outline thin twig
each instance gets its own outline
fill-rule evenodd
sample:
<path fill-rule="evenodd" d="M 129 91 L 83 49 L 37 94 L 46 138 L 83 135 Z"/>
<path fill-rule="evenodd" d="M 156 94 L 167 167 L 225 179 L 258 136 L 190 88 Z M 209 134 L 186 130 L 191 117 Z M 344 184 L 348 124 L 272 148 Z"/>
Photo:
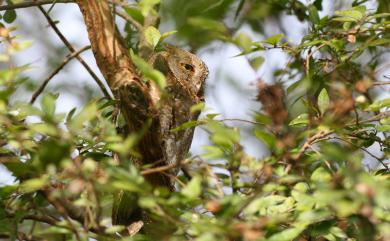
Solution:
<path fill-rule="evenodd" d="M 211 177 L 215 179 L 216 184 L 215 184 L 220 197 L 221 197 L 221 198 L 225 196 L 223 190 L 223 185 L 221 185 L 220 181 L 215 173 L 211 167 L 210 169 L 210 167 L 206 162 L 205 164 L 205 168 L 208 173 Z"/>
<path fill-rule="evenodd" d="M 74 0 L 42 0 L 38 1 L 25 1 L 20 3 L 3 5 L 4 6 L 0 6 L 0 11 L 6 10 L 10 10 L 15 9 L 32 7 L 44 5 L 48 4 L 59 3 L 74 3 Z"/>
<path fill-rule="evenodd" d="M 307 139 L 305 143 L 303 145 L 298 153 L 293 159 L 295 160 L 299 160 L 303 155 L 308 148 L 313 144 L 319 140 L 323 138 L 328 136 L 329 135 L 333 133 L 331 132 L 322 131 L 318 133 Z"/>
<path fill-rule="evenodd" d="M 162 172 L 179 167 L 179 163 L 174 163 L 172 164 L 166 165 L 153 168 L 147 169 L 143 171 L 140 172 L 142 176 L 143 175 L 149 175 L 155 173 Z"/>
<path fill-rule="evenodd" d="M 40 86 L 34 93 L 30 101 L 30 104 L 33 104 L 37 98 L 43 91 L 49 82 L 55 75 L 59 73 L 60 70 L 64 68 L 66 64 L 70 62 L 73 58 L 76 58 L 80 54 L 85 51 L 91 48 L 91 47 L 92 46 L 88 45 L 75 52 L 74 52 L 67 57 L 43 82 Z"/>
<path fill-rule="evenodd" d="M 26 235 L 27 234 L 21 232 L 17 232 L 17 234 L 16 232 L 17 240 L 36 241 L 40 241 L 45 239 L 36 236 L 32 236 Z M 7 234 L 0 234 L 0 239 L 4 239 L 11 240 L 11 236 Z"/>
<path fill-rule="evenodd" d="M 40 10 L 47 20 L 52 29 L 53 29 L 65 45 L 72 53 L 77 51 L 75 49 L 60 31 L 57 27 L 55 23 L 43 8 L 44 7 L 38 6 L 39 10 Z M 79 56 L 75 56 L 95 81 L 103 93 L 106 98 L 111 99 L 112 99 L 110 95 L 102 81 L 99 78 L 93 71 L 89 65 Z"/>
<path fill-rule="evenodd" d="M 365 123 L 367 123 L 375 121 L 379 121 L 386 118 L 390 116 L 390 111 L 384 111 L 386 112 L 381 112 L 378 114 L 366 120 L 363 120 L 359 122 L 360 124 Z"/>
<path fill-rule="evenodd" d="M 380 82 L 374 82 L 373 85 L 374 86 L 389 85 L 390 83 L 390 81 L 382 81 L 384 82 L 378 81 Z"/>
<path fill-rule="evenodd" d="M 142 31 L 142 25 L 135 20 L 129 15 L 122 11 L 118 11 L 117 9 L 116 14 L 117 15 L 119 16 L 128 22 L 136 28 L 137 30 Z"/>
<path fill-rule="evenodd" d="M 336 139 L 342 141 L 351 145 L 360 149 L 365 152 L 370 156 L 377 160 L 387 171 L 388 172 L 390 173 L 390 169 L 388 165 L 386 165 L 383 161 L 385 157 L 378 157 L 366 149 L 355 144 L 349 141 L 339 137 L 333 137 L 333 139 Z"/>
<path fill-rule="evenodd" d="M 306 58 L 306 74 L 309 75 L 310 65 L 310 59 L 314 54 L 315 53 L 325 46 L 326 46 L 326 44 L 322 44 L 319 46 L 313 51 L 308 54 Z"/>
<path fill-rule="evenodd" d="M 57 226 L 57 220 L 49 216 L 40 215 L 36 214 L 29 214 L 22 217 L 22 220 L 31 220 L 40 222 L 48 224 L 53 226 Z M 5 216 L 8 218 L 15 218 L 16 216 L 16 214 L 5 210 Z"/>
<path fill-rule="evenodd" d="M 254 121 L 247 120 L 243 119 L 231 118 L 227 118 L 229 119 L 221 119 L 216 121 L 226 122 L 225 121 L 241 122 L 251 124 L 257 125 L 262 124 L 262 123 Z"/>

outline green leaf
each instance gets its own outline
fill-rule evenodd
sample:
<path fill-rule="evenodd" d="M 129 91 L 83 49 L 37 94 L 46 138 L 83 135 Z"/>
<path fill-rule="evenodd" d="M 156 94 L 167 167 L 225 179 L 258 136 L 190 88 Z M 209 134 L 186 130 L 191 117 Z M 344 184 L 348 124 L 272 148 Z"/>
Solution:
<path fill-rule="evenodd" d="M 289 124 L 289 126 L 298 127 L 302 127 L 307 125 L 308 123 L 309 125 L 309 119 L 307 118 L 310 116 L 306 113 L 300 115 L 299 116 L 292 120 Z"/>
<path fill-rule="evenodd" d="M 314 182 L 320 182 L 327 183 L 331 181 L 332 180 L 332 176 L 322 167 L 319 167 L 313 172 L 311 176 L 311 180 Z"/>
<path fill-rule="evenodd" d="M 81 112 L 77 114 L 74 118 L 71 119 L 70 123 L 69 123 L 72 130 L 77 131 L 83 128 L 84 124 L 89 121 L 96 118 L 96 113 L 98 113 L 98 108 L 96 104 L 97 103 L 90 103 L 81 110 Z"/>
<path fill-rule="evenodd" d="M 308 7 L 309 17 L 310 21 L 314 24 L 318 24 L 320 23 L 320 19 L 317 8 L 315 7 L 317 6 L 311 5 Z"/>
<path fill-rule="evenodd" d="M 165 32 L 161 35 L 160 42 L 164 40 L 170 36 L 178 32 L 175 30 L 171 31 Z"/>
<path fill-rule="evenodd" d="M 138 140 L 138 138 L 136 134 L 130 134 L 132 135 L 128 135 L 124 141 L 116 142 L 112 143 L 108 143 L 107 146 L 108 149 L 120 154 L 125 155 L 130 153 L 133 147 L 134 147 Z"/>
<path fill-rule="evenodd" d="M 236 129 L 228 127 L 224 125 L 219 122 L 214 121 L 210 121 L 207 125 L 207 126 L 212 133 L 211 137 L 210 138 L 216 145 L 226 147 L 226 148 L 230 148 L 236 143 L 239 141 L 240 137 L 239 131 Z"/>
<path fill-rule="evenodd" d="M 235 20 L 237 18 L 241 11 L 244 5 L 245 1 L 246 0 L 241 0 L 238 6 L 236 11 L 235 12 Z"/>
<path fill-rule="evenodd" d="M 368 108 L 369 110 L 374 111 L 379 111 L 381 108 L 390 107 L 390 98 L 386 98 L 386 99 L 376 101 L 371 104 Z"/>
<path fill-rule="evenodd" d="M 268 43 L 272 45 L 276 45 L 284 36 L 284 34 L 282 33 L 280 34 L 274 35 L 270 37 L 263 41 L 266 43 Z"/>
<path fill-rule="evenodd" d="M 31 176 L 35 174 L 36 174 L 36 170 L 31 166 L 31 163 L 24 163 L 19 160 L 16 159 L 11 161 L 10 160 L 4 163 L 1 163 L 8 169 L 6 170 L 10 171 L 13 176 L 19 179 L 27 176 Z"/>
<path fill-rule="evenodd" d="M 368 20 L 376 18 L 385 18 L 390 16 L 390 13 L 379 13 L 371 15 L 366 19 Z"/>
<path fill-rule="evenodd" d="M 44 123 L 35 123 L 31 125 L 30 124 L 30 129 L 36 133 L 38 133 L 51 136 L 56 136 L 59 132 L 55 126 L 50 124 Z"/>
<path fill-rule="evenodd" d="M 154 49 L 156 47 L 159 42 L 161 38 L 161 32 L 160 34 L 159 30 L 152 26 L 150 26 L 146 28 L 144 32 L 145 38 L 149 45 L 150 44 L 153 48 Z"/>
<path fill-rule="evenodd" d="M 69 123 L 74 115 L 77 109 L 78 108 L 72 108 L 68 113 L 66 117 L 66 123 Z"/>
<path fill-rule="evenodd" d="M 191 105 L 190 111 L 191 113 L 198 112 L 202 111 L 205 107 L 205 103 L 203 102 L 199 102 L 201 103 L 196 104 L 192 106 Z"/>
<path fill-rule="evenodd" d="M 250 60 L 250 64 L 254 70 L 258 70 L 263 64 L 265 61 L 265 60 L 262 56 L 258 56 L 258 57 L 253 58 Z"/>
<path fill-rule="evenodd" d="M 306 228 L 304 227 L 297 227 L 293 228 L 290 228 L 282 231 L 273 235 L 266 240 L 270 241 L 289 241 L 293 240 L 298 237 L 298 235 Z"/>
<path fill-rule="evenodd" d="M 209 18 L 198 16 L 196 17 L 192 17 L 188 19 L 188 23 L 192 26 L 204 30 L 212 31 L 213 33 L 217 33 L 222 34 L 220 33 L 225 33 L 228 31 L 225 25 L 219 21 L 214 20 Z"/>
<path fill-rule="evenodd" d="M 125 229 L 125 226 L 119 225 L 114 225 L 110 227 L 107 227 L 104 231 L 106 232 L 104 233 L 111 234 L 119 233 Z"/>
<path fill-rule="evenodd" d="M 190 128 L 194 127 L 200 124 L 202 122 L 198 121 L 189 121 L 173 129 L 171 129 L 172 132 L 176 132 L 184 130 Z"/>
<path fill-rule="evenodd" d="M 343 239 L 347 238 L 347 236 L 341 228 L 334 226 L 330 228 L 330 232 L 335 236 Z"/>
<path fill-rule="evenodd" d="M 371 47 L 377 46 L 386 45 L 390 44 L 390 39 L 383 38 L 381 39 L 377 39 L 368 43 L 368 46 L 373 46 Z"/>
<path fill-rule="evenodd" d="M 51 234 L 70 234 L 71 232 L 68 228 L 52 226 L 42 229 L 38 229 L 40 230 L 36 231 L 36 235 Z M 65 226 L 64 223 L 63 226 Z"/>
<path fill-rule="evenodd" d="M 41 162 L 43 168 L 44 168 L 49 164 L 58 164 L 64 159 L 70 157 L 70 152 L 71 148 L 70 144 L 65 141 L 58 140 L 53 138 L 51 138 L 41 142 L 39 147 L 38 154 L 39 159 Z"/>
<path fill-rule="evenodd" d="M 144 17 L 148 16 L 149 12 L 154 8 L 154 6 L 160 3 L 160 0 L 142 0 L 138 2 L 141 9 L 141 12 Z"/>
<path fill-rule="evenodd" d="M 390 117 L 386 117 L 386 118 L 380 120 L 380 123 L 384 125 L 387 125 L 385 124 L 390 125 Z"/>
<path fill-rule="evenodd" d="M 156 83 L 161 89 L 165 88 L 166 84 L 166 79 L 164 75 L 159 71 L 155 69 L 151 66 L 144 60 L 138 56 L 134 54 L 134 53 L 131 49 L 130 54 L 132 59 L 137 68 L 139 69 L 146 78 Z"/>
<path fill-rule="evenodd" d="M 317 103 L 321 114 L 323 115 L 328 108 L 330 102 L 327 90 L 324 88 L 323 88 L 320 93 L 318 97 L 318 103 Z"/>
<path fill-rule="evenodd" d="M 8 23 L 11 23 L 16 19 L 17 15 L 15 10 L 6 10 L 3 16 L 4 21 Z"/>
<path fill-rule="evenodd" d="M 128 15 L 134 19 L 136 21 L 142 25 L 144 24 L 144 17 L 139 9 L 130 7 L 124 7 L 124 9 Z"/>
<path fill-rule="evenodd" d="M 353 21 L 357 21 L 361 19 L 365 16 L 366 11 L 366 7 L 364 6 L 358 6 L 346 10 L 336 11 L 335 10 L 335 14 L 345 18 L 346 21 L 348 21 L 348 19 Z M 341 20 L 339 19 L 339 21 L 343 21 Z"/>
<path fill-rule="evenodd" d="M 112 187 L 118 190 L 123 190 L 131 192 L 141 192 L 143 191 L 139 184 L 134 182 L 126 181 L 113 181 L 111 184 Z"/>
<path fill-rule="evenodd" d="M 256 130 L 255 128 L 255 136 L 261 141 L 266 144 L 269 148 L 273 148 L 275 145 L 276 141 L 276 137 L 273 135 L 269 133 L 257 128 Z"/>
<path fill-rule="evenodd" d="M 58 99 L 58 95 L 53 95 L 55 94 L 48 93 L 43 96 L 41 100 L 41 108 L 42 110 L 47 116 L 52 117 L 54 116 L 56 107 L 56 102 L 55 104 L 57 97 Z"/>
<path fill-rule="evenodd" d="M 317 9 L 321 11 L 323 9 L 322 6 L 322 0 L 315 0 L 313 3 L 313 4 Z"/>
<path fill-rule="evenodd" d="M 390 125 L 378 125 L 374 128 L 378 131 L 381 132 L 389 132 L 390 130 Z"/>
<path fill-rule="evenodd" d="M 198 176 L 196 176 L 191 179 L 191 180 L 181 191 L 182 194 L 188 198 L 193 199 L 197 198 L 201 194 L 202 188 L 202 179 Z"/>
<path fill-rule="evenodd" d="M 44 176 L 40 178 L 30 179 L 21 183 L 20 187 L 21 191 L 26 192 L 34 192 L 41 189 L 48 184 L 48 177 L 46 176 Z"/>
<path fill-rule="evenodd" d="M 146 208 L 153 208 L 157 206 L 156 200 L 154 198 L 150 197 L 142 197 L 141 199 L 140 197 L 139 203 L 141 207 Z"/>
<path fill-rule="evenodd" d="M 212 114 L 207 114 L 206 116 L 207 118 L 212 120 L 216 117 L 220 115 L 221 114 L 215 113 L 210 113 Z"/>
<path fill-rule="evenodd" d="M 203 150 L 204 148 L 206 152 L 201 155 L 203 157 L 210 160 L 222 158 L 224 156 L 224 152 L 221 149 L 221 148 L 214 146 L 203 146 Z"/>
<path fill-rule="evenodd" d="M 34 43 L 31 41 L 21 41 L 23 42 L 18 42 L 18 43 L 14 48 L 15 51 L 21 51 L 26 49 L 32 45 Z"/>
<path fill-rule="evenodd" d="M 240 33 L 235 37 L 234 41 L 238 47 L 239 46 L 244 52 L 244 53 L 248 53 L 251 52 L 252 43 L 252 39 L 246 34 L 244 33 Z"/>

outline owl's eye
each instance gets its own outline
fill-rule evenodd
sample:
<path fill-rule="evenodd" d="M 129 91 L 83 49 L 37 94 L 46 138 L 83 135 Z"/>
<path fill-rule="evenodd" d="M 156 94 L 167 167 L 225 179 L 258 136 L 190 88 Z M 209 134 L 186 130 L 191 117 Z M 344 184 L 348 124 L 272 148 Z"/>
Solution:
<path fill-rule="evenodd" d="M 188 64 L 183 64 L 183 66 L 186 70 L 190 71 L 194 71 L 194 67 L 192 65 Z"/>

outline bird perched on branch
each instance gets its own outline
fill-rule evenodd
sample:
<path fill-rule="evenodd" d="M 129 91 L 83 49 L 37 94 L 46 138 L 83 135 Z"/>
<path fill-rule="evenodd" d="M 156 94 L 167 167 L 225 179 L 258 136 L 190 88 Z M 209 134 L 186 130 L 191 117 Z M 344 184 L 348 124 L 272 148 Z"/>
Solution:
<path fill-rule="evenodd" d="M 156 107 L 152 108 L 146 104 L 142 107 L 143 102 L 148 103 L 140 97 L 145 91 L 137 86 L 130 86 L 125 90 L 121 91 L 121 101 L 126 101 L 122 105 L 122 110 L 126 120 L 130 125 L 129 127 L 130 131 L 138 131 L 147 121 L 151 120 L 150 126 L 138 144 L 138 150 L 142 156 L 135 161 L 136 166 L 142 166 L 148 164 L 155 166 L 171 165 L 176 167 L 165 172 L 157 173 L 153 173 L 144 177 L 150 183 L 152 187 L 166 187 L 169 191 L 174 191 L 174 182 L 171 177 L 176 175 L 178 171 L 180 162 L 184 159 L 189 150 L 193 137 L 194 127 L 178 131 L 171 131 L 189 121 L 197 120 L 200 112 L 192 112 L 190 107 L 204 101 L 204 86 L 205 80 L 208 74 L 208 69 L 204 62 L 195 55 L 189 52 L 171 45 L 165 45 L 165 50 L 152 55 L 148 62 L 151 66 L 164 74 L 167 81 L 167 85 L 160 98 Z M 115 198 L 112 216 L 113 224 L 128 225 L 141 220 L 145 221 L 147 215 L 141 210 L 137 204 L 137 195 L 122 190 Z M 137 110 L 132 110 L 130 106 L 136 106 Z M 144 111 L 140 112 L 139 108 L 144 108 Z M 139 113 L 135 117 L 134 113 Z"/>

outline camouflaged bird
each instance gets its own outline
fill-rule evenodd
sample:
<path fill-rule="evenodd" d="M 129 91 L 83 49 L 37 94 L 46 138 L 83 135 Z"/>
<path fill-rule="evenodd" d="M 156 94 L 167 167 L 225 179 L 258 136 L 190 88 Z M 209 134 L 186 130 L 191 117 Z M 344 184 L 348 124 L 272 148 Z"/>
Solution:
<path fill-rule="evenodd" d="M 193 138 L 194 128 L 190 128 L 179 131 L 170 131 L 189 121 L 197 120 L 200 112 L 190 112 L 192 106 L 204 101 L 204 86 L 205 80 L 208 74 L 208 69 L 204 62 L 195 55 L 189 52 L 170 45 L 165 45 L 165 51 L 159 52 L 153 55 L 148 61 L 151 66 L 160 71 L 166 76 L 167 85 L 159 100 L 159 108 L 156 110 L 144 110 L 145 117 L 137 118 L 138 121 L 144 118 L 144 123 L 139 123 L 138 127 L 133 126 L 129 129 L 134 129 L 138 128 L 147 121 L 147 116 L 151 116 L 152 121 L 151 127 L 154 131 L 158 130 L 159 133 L 155 133 L 145 134 L 143 139 L 139 145 L 140 152 L 143 157 L 136 160 L 137 167 L 148 164 L 155 164 L 152 166 L 162 166 L 172 164 L 176 164 L 183 160 L 188 152 Z M 147 219 L 145 214 L 137 205 L 137 198 L 134 194 L 122 191 L 115 198 L 112 216 L 113 224 L 128 225 L 134 222 Z M 172 178 L 178 173 L 178 168 L 174 168 L 164 173 L 154 173 L 144 177 L 153 187 L 165 187 L 174 192 L 174 181 Z M 129 88 L 125 94 L 125 99 L 130 101 L 135 100 L 139 101 L 136 88 Z M 128 113 L 124 116 L 132 116 L 133 111 L 127 108 Z M 126 104 L 127 107 L 132 105 Z"/>

